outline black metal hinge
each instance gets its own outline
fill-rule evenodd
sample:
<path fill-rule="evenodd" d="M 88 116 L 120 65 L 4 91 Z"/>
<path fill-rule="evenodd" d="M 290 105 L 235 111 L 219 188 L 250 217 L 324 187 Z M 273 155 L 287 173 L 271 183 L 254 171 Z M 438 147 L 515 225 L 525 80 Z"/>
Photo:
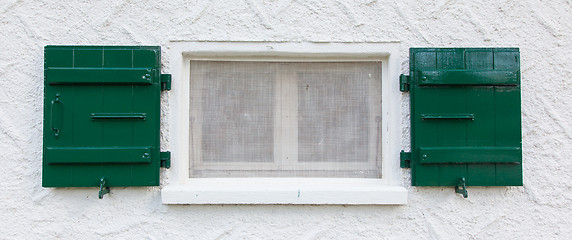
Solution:
<path fill-rule="evenodd" d="M 407 92 L 409 91 L 410 81 L 410 76 L 408 76 L 401 74 L 400 77 L 400 91 L 403 92 Z"/>
<path fill-rule="evenodd" d="M 161 74 L 161 89 L 162 91 L 167 90 L 171 90 L 171 74 Z"/>
<path fill-rule="evenodd" d="M 400 164 L 401 168 L 411 168 L 411 152 L 406 152 L 402 150 L 400 153 Z"/>
<path fill-rule="evenodd" d="M 170 168 L 171 162 L 171 154 L 168 150 L 167 152 L 161 152 L 160 155 L 160 167 L 165 168 Z"/>

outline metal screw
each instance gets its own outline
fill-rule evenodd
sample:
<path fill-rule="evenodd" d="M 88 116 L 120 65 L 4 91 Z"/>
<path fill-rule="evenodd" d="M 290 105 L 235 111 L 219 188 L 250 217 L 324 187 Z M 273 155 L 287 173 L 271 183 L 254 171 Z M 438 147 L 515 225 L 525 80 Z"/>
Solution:
<path fill-rule="evenodd" d="M 143 156 L 143 158 L 147 158 L 151 155 L 148 153 L 144 153 Z"/>
<path fill-rule="evenodd" d="M 421 79 L 422 81 L 426 81 L 427 79 L 426 75 L 425 77 L 424 75 Z"/>
<path fill-rule="evenodd" d="M 428 156 L 425 154 L 423 155 L 422 156 L 423 159 L 427 159 Z"/>

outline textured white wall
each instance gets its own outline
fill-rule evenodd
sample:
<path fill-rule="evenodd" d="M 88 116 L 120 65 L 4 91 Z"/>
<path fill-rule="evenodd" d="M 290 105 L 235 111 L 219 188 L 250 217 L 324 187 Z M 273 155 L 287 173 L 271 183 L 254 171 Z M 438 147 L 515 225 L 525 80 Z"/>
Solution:
<path fill-rule="evenodd" d="M 178 0 L 166 1 L 83 1 L 1 0 L 0 5 L 0 147 L 0 238 L 10 239 L 77 238 L 92 239 L 173 239 L 177 238 L 198 239 L 354 239 L 358 238 L 381 239 L 566 239 L 572 235 L 572 160 L 572 114 L 570 110 L 572 103 L 572 4 L 570 0 L 470 1 L 442 0 L 427 1 L 339 0 L 269 0 L 193 1 Z M 160 188 L 113 188 L 112 193 L 99 201 L 96 189 L 46 189 L 41 187 L 43 46 L 49 44 L 106 44 L 161 45 L 166 53 L 171 40 L 252 41 L 342 41 L 355 42 L 401 40 L 403 63 L 402 71 L 407 72 L 408 47 L 432 46 L 455 47 L 487 46 L 521 47 L 524 187 L 470 187 L 470 198 L 464 199 L 453 193 L 453 188 L 419 188 L 410 186 L 409 170 L 403 170 L 403 182 L 409 191 L 409 204 L 402 206 L 183 206 L 162 205 L 160 198 Z M 164 150 L 169 148 L 169 131 L 164 129 L 162 136 Z M 403 131 L 403 145 L 408 148 L 409 130 L 405 127 Z M 169 72 L 170 64 L 165 54 L 163 60 L 165 72 Z M 407 114 L 408 96 L 404 94 L 402 107 Z M 168 115 L 169 105 L 164 95 L 164 116 Z M 169 170 L 162 172 L 164 182 L 168 180 Z M 404 114 L 404 127 L 409 122 Z"/>

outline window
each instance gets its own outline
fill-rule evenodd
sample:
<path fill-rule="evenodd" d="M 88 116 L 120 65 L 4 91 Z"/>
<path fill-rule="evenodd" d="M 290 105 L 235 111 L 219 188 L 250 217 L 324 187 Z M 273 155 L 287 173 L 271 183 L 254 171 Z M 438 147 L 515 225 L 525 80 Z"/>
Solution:
<path fill-rule="evenodd" d="M 402 204 L 406 202 L 406 190 L 400 186 L 399 152 L 401 143 L 398 77 L 399 72 L 398 49 L 396 43 L 266 43 L 244 42 L 174 42 L 171 50 L 173 89 L 170 96 L 172 106 L 170 116 L 171 124 L 177 131 L 171 131 L 173 178 L 162 190 L 163 203 L 214 204 Z"/>

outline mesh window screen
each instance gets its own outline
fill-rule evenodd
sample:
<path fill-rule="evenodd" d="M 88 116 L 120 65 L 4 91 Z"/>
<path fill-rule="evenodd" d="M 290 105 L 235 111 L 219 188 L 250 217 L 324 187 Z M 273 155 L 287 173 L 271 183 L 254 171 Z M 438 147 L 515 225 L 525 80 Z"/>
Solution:
<path fill-rule="evenodd" d="M 235 61 L 191 61 L 190 106 L 190 177 L 346 177 L 377 178 L 381 176 L 381 62 L 257 62 Z"/>

